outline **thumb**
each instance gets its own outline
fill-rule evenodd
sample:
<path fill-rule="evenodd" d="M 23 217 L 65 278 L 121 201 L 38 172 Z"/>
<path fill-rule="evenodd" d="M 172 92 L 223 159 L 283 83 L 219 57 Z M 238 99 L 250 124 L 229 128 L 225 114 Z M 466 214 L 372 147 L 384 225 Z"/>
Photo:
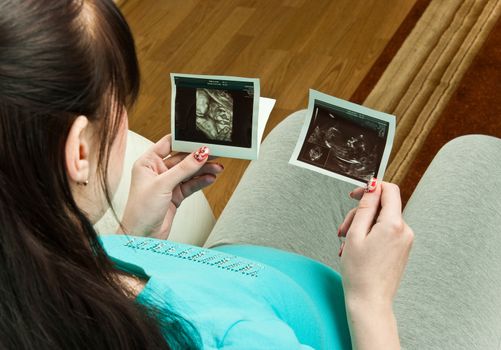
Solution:
<path fill-rule="evenodd" d="M 380 207 L 382 188 L 381 190 L 381 185 L 376 183 L 376 188 L 371 191 L 373 192 L 365 192 L 360 201 L 355 215 L 349 229 L 349 235 L 347 235 L 347 239 L 360 239 L 365 238 L 370 231 L 377 217 Z"/>
<path fill-rule="evenodd" d="M 207 146 L 203 146 L 195 152 L 188 155 L 181 161 L 160 175 L 159 176 L 159 180 L 162 184 L 162 188 L 171 191 L 178 185 L 182 182 L 194 176 L 206 162 L 208 158 L 210 150 Z"/>

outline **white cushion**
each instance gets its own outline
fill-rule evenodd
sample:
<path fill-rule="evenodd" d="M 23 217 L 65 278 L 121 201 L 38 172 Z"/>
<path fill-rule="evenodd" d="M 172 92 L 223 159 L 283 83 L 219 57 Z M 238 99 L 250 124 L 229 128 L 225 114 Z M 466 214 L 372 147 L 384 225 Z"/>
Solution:
<path fill-rule="evenodd" d="M 201 190 L 194 194 L 183 201 L 176 214 L 169 239 L 173 241 L 202 246 L 206 240 L 215 223 L 215 219 L 211 209 L 205 196 Z M 118 217 L 121 218 L 126 204 L 131 178 L 131 171 L 134 161 L 144 153 L 153 143 L 140 135 L 130 131 L 128 133 L 127 146 L 122 177 L 118 188 L 113 199 L 113 204 Z M 115 232 L 118 225 L 109 209 L 100 221 L 96 223 L 95 227 L 99 233 L 111 234 Z"/>

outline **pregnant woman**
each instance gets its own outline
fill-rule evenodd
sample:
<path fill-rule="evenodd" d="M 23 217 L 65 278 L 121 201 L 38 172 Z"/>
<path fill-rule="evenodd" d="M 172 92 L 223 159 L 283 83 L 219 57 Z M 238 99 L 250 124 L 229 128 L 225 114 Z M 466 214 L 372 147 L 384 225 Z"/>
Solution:
<path fill-rule="evenodd" d="M 501 236 L 498 231 L 501 221 L 499 139 L 474 136 L 454 141 L 442 150 L 418 187 L 403 216 L 398 187 L 382 181 L 368 192 L 286 164 L 304 117 L 300 111 L 279 125 L 266 140 L 259 162 L 253 162 L 203 248 L 166 241 L 176 210 L 187 196 L 213 183 L 223 167 L 208 160 L 210 151 L 206 146 L 190 154 L 171 154 L 169 135 L 164 137 L 134 163 L 128 203 L 117 234 L 98 236 L 93 227 L 109 206 L 122 172 L 127 132 L 127 109 L 133 105 L 139 89 L 139 75 L 133 39 L 124 18 L 111 0 L 0 0 L 0 349 L 330 349 L 440 349 L 495 349 L 500 340 Z M 414 236 L 406 220 L 416 233 L 415 246 L 406 275 L 398 292 Z"/>

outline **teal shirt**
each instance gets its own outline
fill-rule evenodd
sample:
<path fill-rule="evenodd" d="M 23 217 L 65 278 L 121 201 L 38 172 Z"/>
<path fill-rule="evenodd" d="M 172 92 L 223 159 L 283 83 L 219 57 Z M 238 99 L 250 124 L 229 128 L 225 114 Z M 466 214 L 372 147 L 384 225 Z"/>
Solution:
<path fill-rule="evenodd" d="M 336 272 L 317 262 L 302 256 L 269 248 L 253 246 L 223 246 L 213 249 L 208 249 L 156 239 L 119 235 L 101 236 L 102 245 L 118 268 L 149 279 L 144 288 L 137 298 L 139 302 L 152 303 L 161 307 L 165 302 L 182 317 L 192 322 L 199 333 L 204 349 L 351 349 L 346 319 L 340 277 Z"/>

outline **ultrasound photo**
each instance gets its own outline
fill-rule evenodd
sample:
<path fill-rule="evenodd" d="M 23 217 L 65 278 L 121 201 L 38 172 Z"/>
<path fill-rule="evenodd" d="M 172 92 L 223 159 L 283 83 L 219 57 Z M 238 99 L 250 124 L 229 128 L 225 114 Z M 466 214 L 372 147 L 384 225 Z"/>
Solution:
<path fill-rule="evenodd" d="M 257 155 L 258 147 L 257 142 L 258 134 L 259 90 L 259 80 L 248 78 L 178 74 L 171 74 L 172 87 L 171 126 L 173 140 L 173 150 L 186 152 L 194 150 L 197 146 L 206 145 L 211 149 L 211 154 L 217 156 L 228 156 L 237 158 L 254 159 Z"/>
<path fill-rule="evenodd" d="M 302 134 L 304 135 L 299 141 L 290 163 L 311 169 L 320 168 L 322 173 L 345 180 L 349 179 L 353 183 L 366 183 L 373 177 L 379 178 L 384 172 L 392 143 L 394 130 L 394 117 L 377 111 L 378 116 L 368 115 L 368 109 L 358 106 L 360 110 L 365 109 L 362 113 L 356 110 L 356 105 L 343 101 L 351 109 L 332 104 L 341 100 L 321 94 L 322 99 L 313 99 L 310 103 L 311 116 L 305 123 Z"/>
<path fill-rule="evenodd" d="M 233 99 L 230 93 L 224 90 L 206 89 L 196 89 L 196 128 L 207 136 L 211 140 L 227 141 L 230 142 L 231 140 L 233 124 Z"/>
<path fill-rule="evenodd" d="M 385 143 L 385 128 L 375 130 L 359 124 L 345 117 L 340 113 L 333 113 L 320 106 L 315 106 L 315 115 L 311 133 L 307 137 L 307 141 L 299 157 L 300 160 L 337 172 L 364 182 L 369 181 L 371 177 L 376 177 Z"/>

